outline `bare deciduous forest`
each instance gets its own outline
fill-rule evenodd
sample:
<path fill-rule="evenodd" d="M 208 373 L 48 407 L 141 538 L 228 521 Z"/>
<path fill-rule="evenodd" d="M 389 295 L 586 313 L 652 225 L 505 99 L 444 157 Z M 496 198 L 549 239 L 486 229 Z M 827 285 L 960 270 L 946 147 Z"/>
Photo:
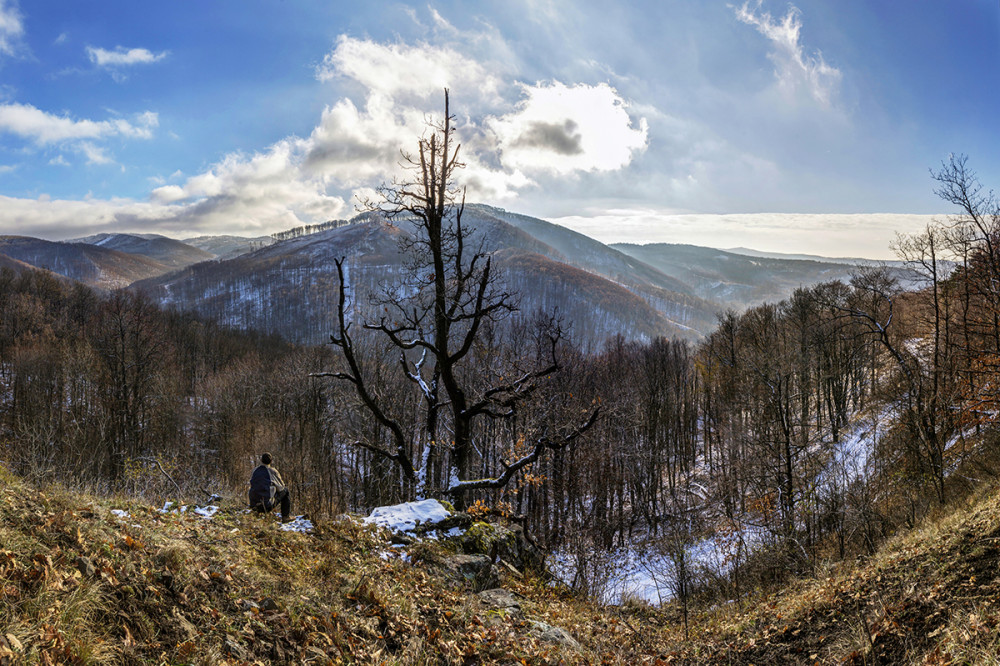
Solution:
<path fill-rule="evenodd" d="M 461 382 L 487 378 L 517 400 L 483 403 L 491 418 L 466 419 L 462 467 L 467 479 L 496 479 L 541 438 L 565 432 L 599 408 L 600 416 L 570 447 L 552 447 L 533 464 L 513 471 L 507 484 L 468 486 L 465 499 L 522 519 L 543 546 L 588 557 L 638 538 L 676 557 L 680 572 L 689 546 L 709 536 L 727 535 L 731 561 L 712 582 L 725 598 L 792 572 L 808 572 L 823 559 L 872 552 L 885 536 L 996 473 L 997 370 L 1000 357 L 1000 212 L 996 199 L 984 192 L 964 157 L 955 157 L 934 173 L 941 197 L 956 207 L 955 217 L 897 242 L 899 255 L 922 273 L 925 283 L 920 290 L 903 292 L 882 268 L 860 269 L 850 283 L 833 282 L 797 291 L 792 299 L 722 316 L 716 331 L 699 344 L 658 339 L 646 344 L 610 338 L 601 352 L 587 355 L 574 348 L 571 335 L 552 335 L 554 319 L 534 313 L 513 313 L 502 322 L 485 321 L 453 370 Z M 159 498 L 175 495 L 172 478 L 188 496 L 220 491 L 239 498 L 256 454 L 271 450 L 301 509 L 319 517 L 411 499 L 419 492 L 445 497 L 452 482 L 447 449 L 432 456 L 430 447 L 457 431 L 453 403 L 414 389 L 420 358 L 404 355 L 384 324 L 353 330 L 354 360 L 384 418 L 374 416 L 352 384 L 315 375 L 349 370 L 335 346 L 303 347 L 160 309 L 140 294 L 121 291 L 104 296 L 39 271 L 0 273 L 0 459 L 17 474 L 36 483 L 59 482 L 96 491 Z M 430 461 L 422 486 L 384 451 L 396 451 L 414 464 Z M 581 566 L 576 583 L 582 590 L 596 584 L 599 573 Z M 531 391 L 509 388 L 522 378 L 530 379 Z"/>

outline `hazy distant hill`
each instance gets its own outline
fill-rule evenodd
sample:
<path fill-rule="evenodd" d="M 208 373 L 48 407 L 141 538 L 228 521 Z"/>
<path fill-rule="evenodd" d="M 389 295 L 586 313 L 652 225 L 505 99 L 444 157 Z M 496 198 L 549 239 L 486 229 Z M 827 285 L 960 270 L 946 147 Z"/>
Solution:
<path fill-rule="evenodd" d="M 854 267 L 848 264 L 796 259 L 782 259 L 749 256 L 726 251 L 689 245 L 656 243 L 646 245 L 614 244 L 613 247 L 670 275 L 689 283 L 697 295 L 736 309 L 768 301 L 776 302 L 788 297 L 796 288 L 832 280 L 849 280 Z"/>
<path fill-rule="evenodd" d="M 260 249 L 274 243 L 274 239 L 269 236 L 246 237 L 227 235 L 219 235 L 217 236 L 202 236 L 183 239 L 183 242 L 211 254 L 213 258 L 228 259 Z"/>
<path fill-rule="evenodd" d="M 213 259 L 215 255 L 184 242 L 155 234 L 140 234 L 104 233 L 77 239 L 69 242 L 84 243 L 108 249 L 148 257 L 170 268 L 180 268 L 196 263 Z"/>
<path fill-rule="evenodd" d="M 557 250 L 566 261 L 576 266 L 619 282 L 637 285 L 649 285 L 688 296 L 694 295 L 691 286 L 684 281 L 668 275 L 646 263 L 639 261 L 612 246 L 606 245 L 587 236 L 562 226 L 539 219 L 506 211 L 502 209 L 476 205 L 467 207 L 474 214 L 491 215 L 529 234 L 534 238 Z"/>
<path fill-rule="evenodd" d="M 877 261 L 868 259 L 844 257 L 826 257 L 818 255 L 770 252 L 762 251 L 749 248 L 739 247 L 735 248 L 726 248 L 725 251 L 736 254 L 759 258 L 764 258 L 784 260 L 794 260 L 815 261 L 823 263 L 848 264 L 853 265 L 873 263 L 878 263 Z"/>
<path fill-rule="evenodd" d="M 533 243 L 533 247 L 518 245 L 525 250 L 542 253 L 547 257 L 610 280 L 641 297 L 667 320 L 671 329 L 687 331 L 686 335 L 706 334 L 716 326 L 716 313 L 722 309 L 717 302 L 697 296 L 691 285 L 616 249 L 570 229 L 538 219 L 483 205 L 471 205 L 466 207 L 466 218 L 470 224 L 480 227 L 491 225 L 498 228 L 513 227 Z M 506 240 L 513 246 L 516 235 Z"/>
<path fill-rule="evenodd" d="M 126 287 L 135 281 L 163 274 L 172 269 L 168 266 L 148 257 L 136 255 L 85 243 L 56 242 L 21 236 L 0 236 L 0 254 L 38 268 L 42 268 L 100 289 L 110 289 Z"/>

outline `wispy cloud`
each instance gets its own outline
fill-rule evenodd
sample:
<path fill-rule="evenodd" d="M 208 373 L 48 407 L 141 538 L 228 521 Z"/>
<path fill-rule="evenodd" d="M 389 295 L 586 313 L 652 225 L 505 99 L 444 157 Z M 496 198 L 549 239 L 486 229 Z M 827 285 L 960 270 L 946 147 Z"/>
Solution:
<path fill-rule="evenodd" d="M 780 88 L 792 96 L 802 89 L 822 105 L 829 106 L 837 93 L 842 76 L 840 71 L 826 62 L 821 52 L 807 53 L 801 42 L 802 19 L 800 10 L 792 4 L 783 18 L 777 20 L 768 12 L 761 10 L 763 0 L 748 1 L 735 9 L 738 20 L 754 27 L 772 43 L 772 50 L 768 55 L 775 66 L 775 74 Z"/>
<path fill-rule="evenodd" d="M 87 46 L 86 51 L 91 62 L 98 68 L 108 71 L 115 82 L 122 83 L 128 79 L 127 71 L 135 66 L 152 64 L 163 60 L 169 56 L 169 50 L 155 53 L 145 48 L 126 48 L 118 45 L 113 51 L 102 48 Z"/>
<path fill-rule="evenodd" d="M 169 55 L 169 51 L 163 51 L 159 53 L 154 53 L 144 48 L 126 48 L 118 45 L 114 50 L 108 50 L 96 47 L 88 46 L 86 50 L 92 63 L 99 67 L 109 68 L 118 67 L 126 67 L 135 65 L 155 63 L 164 59 Z"/>
<path fill-rule="evenodd" d="M 17 55 L 21 49 L 23 44 L 22 40 L 24 33 L 23 19 L 15 3 L 4 0 L 0 0 L 0 55 L 11 56 Z"/>

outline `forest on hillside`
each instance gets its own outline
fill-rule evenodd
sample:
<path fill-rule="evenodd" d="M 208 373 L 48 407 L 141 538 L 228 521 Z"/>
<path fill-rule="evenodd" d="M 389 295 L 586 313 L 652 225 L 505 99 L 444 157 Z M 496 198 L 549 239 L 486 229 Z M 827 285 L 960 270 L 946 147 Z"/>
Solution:
<path fill-rule="evenodd" d="M 897 241 L 897 252 L 925 279 L 922 290 L 903 292 L 884 268 L 860 268 L 852 280 L 801 289 L 788 300 L 722 316 L 717 329 L 701 344 L 658 339 L 646 344 L 612 337 L 599 353 L 583 354 L 553 315 L 512 311 L 502 321 L 484 321 L 455 374 L 462 383 L 507 383 L 510 411 L 471 421 L 465 464 L 468 479 L 496 479 L 543 442 L 534 464 L 516 468 L 502 484 L 463 486 L 463 503 L 523 520 L 541 545 L 578 558 L 575 584 L 592 592 L 601 584 L 601 552 L 639 541 L 673 560 L 680 585 L 710 579 L 731 599 L 746 587 L 812 569 L 823 558 L 872 552 L 884 537 L 994 472 L 1000 341 L 1000 209 L 959 156 L 936 173 L 940 196 L 957 207 L 957 216 Z M 159 308 L 141 294 L 121 290 L 105 296 L 40 271 L 0 271 L 0 462 L 25 479 L 150 498 L 220 492 L 239 498 L 258 453 L 272 451 L 299 508 L 319 518 L 410 499 L 418 495 L 456 497 L 447 448 L 428 436 L 429 405 L 444 436 L 455 431 L 446 403 L 430 405 L 427 393 L 414 390 L 416 358 L 401 357 L 410 374 L 396 372 L 401 352 L 375 330 L 355 329 L 352 350 L 376 402 L 392 412 L 375 416 L 344 375 L 346 358 L 337 344 L 313 347 L 226 328 L 188 314 Z M 690 549 L 710 537 L 726 560 L 712 573 L 691 568 Z M 400 460 L 423 462 L 423 477 L 408 476 Z M 568 445 L 549 446 L 558 433 Z"/>

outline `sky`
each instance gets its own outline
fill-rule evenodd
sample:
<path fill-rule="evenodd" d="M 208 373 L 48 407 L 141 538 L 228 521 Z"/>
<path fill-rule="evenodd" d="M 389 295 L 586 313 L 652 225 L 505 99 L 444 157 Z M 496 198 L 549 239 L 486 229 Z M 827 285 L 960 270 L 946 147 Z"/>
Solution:
<path fill-rule="evenodd" d="M 459 177 L 469 199 L 544 218 L 608 241 L 669 242 L 843 256 L 885 257 L 895 232 L 914 233 L 952 211 L 936 197 L 930 173 L 952 154 L 965 154 L 986 187 L 1000 187 L 1000 84 L 1000 5 L 994 0 L 748 0 L 655 0 L 613 3 L 584 0 L 521 0 L 419 3 L 288 0 L 213 0 L 207 3 L 119 0 L 0 0 L 0 233 L 61 239 L 103 232 L 154 232 L 176 237 L 219 234 L 258 235 L 356 214 L 359 198 L 400 174 L 400 150 L 414 147 L 428 120 L 443 113 L 443 88 L 449 88 L 465 165 Z"/>

